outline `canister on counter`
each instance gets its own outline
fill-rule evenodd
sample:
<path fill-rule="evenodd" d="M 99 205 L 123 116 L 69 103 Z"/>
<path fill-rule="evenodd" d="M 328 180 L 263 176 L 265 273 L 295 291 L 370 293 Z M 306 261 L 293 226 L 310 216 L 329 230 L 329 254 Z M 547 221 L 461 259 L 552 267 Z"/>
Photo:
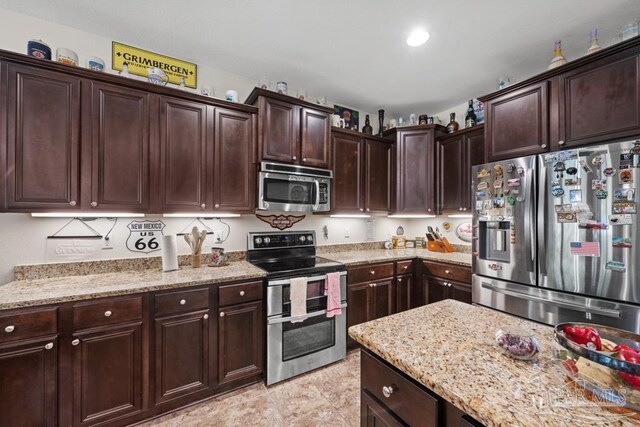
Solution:
<path fill-rule="evenodd" d="M 408 248 L 415 248 L 416 246 L 416 240 L 412 239 L 407 239 L 405 243 L 405 247 Z"/>
<path fill-rule="evenodd" d="M 402 249 L 406 247 L 406 238 L 402 236 L 393 236 L 392 240 L 393 242 L 393 248 L 396 249 L 400 248 Z"/>
<path fill-rule="evenodd" d="M 28 41 L 27 48 L 27 53 L 28 55 L 36 58 L 41 59 L 51 60 L 51 49 L 46 43 L 41 40 L 37 39 L 33 39 Z"/>
<path fill-rule="evenodd" d="M 423 237 L 416 237 L 415 240 L 415 248 L 424 248 L 425 246 L 425 238 Z"/>

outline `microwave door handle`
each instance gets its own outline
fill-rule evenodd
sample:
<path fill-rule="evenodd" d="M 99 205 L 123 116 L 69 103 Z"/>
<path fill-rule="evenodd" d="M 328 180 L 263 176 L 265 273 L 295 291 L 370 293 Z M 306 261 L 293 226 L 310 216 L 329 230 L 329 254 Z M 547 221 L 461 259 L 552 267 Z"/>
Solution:
<path fill-rule="evenodd" d="M 320 201 L 320 184 L 318 179 L 314 180 L 314 181 L 316 192 L 316 198 L 315 203 L 313 207 L 313 210 L 316 211 L 319 209 Z"/>
<path fill-rule="evenodd" d="M 291 279 L 282 279 L 284 280 L 280 280 L 268 281 L 268 282 L 267 286 L 271 287 L 274 286 L 279 286 L 288 285 L 291 283 Z M 308 277 L 306 282 L 311 282 L 325 280 L 327 279 L 327 275 L 323 275 L 319 276 Z M 347 275 L 347 271 L 342 271 L 338 274 L 342 277 Z"/>
<path fill-rule="evenodd" d="M 321 316 L 327 314 L 327 310 L 320 311 L 314 312 L 301 316 L 279 317 L 268 319 L 267 324 L 269 325 L 289 322 L 292 321 L 303 321 L 309 318 Z M 347 303 L 342 303 L 340 308 L 344 309 L 347 307 Z"/>

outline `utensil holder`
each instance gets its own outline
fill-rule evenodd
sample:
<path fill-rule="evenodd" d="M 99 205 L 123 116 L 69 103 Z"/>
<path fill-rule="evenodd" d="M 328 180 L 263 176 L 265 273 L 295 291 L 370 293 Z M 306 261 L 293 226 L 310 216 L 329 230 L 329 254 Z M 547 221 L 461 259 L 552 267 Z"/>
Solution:
<path fill-rule="evenodd" d="M 202 259 L 201 254 L 192 254 L 191 257 L 191 267 L 193 268 L 197 268 L 201 267 L 202 263 Z"/>

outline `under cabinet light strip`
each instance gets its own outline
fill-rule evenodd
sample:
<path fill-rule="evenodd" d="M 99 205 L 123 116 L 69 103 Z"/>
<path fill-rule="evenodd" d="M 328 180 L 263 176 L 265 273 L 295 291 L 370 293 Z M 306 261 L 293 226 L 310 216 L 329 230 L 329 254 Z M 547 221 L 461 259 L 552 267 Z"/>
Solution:
<path fill-rule="evenodd" d="M 450 218 L 471 218 L 474 216 L 471 214 L 452 214 L 447 216 Z"/>
<path fill-rule="evenodd" d="M 167 218 L 236 218 L 241 216 L 240 214 L 226 213 L 205 213 L 199 212 L 201 213 L 169 213 L 161 215 Z"/>
<path fill-rule="evenodd" d="M 41 213 L 31 213 L 32 217 L 64 218 L 108 218 L 129 217 L 133 218 L 136 217 L 144 217 L 144 213 L 135 213 L 113 212 L 45 212 Z"/>
<path fill-rule="evenodd" d="M 372 216 L 365 214 L 334 214 L 329 216 L 332 218 L 369 218 Z"/>
<path fill-rule="evenodd" d="M 427 214 L 421 215 L 423 214 L 398 214 L 396 215 L 388 215 L 388 218 L 403 218 L 408 219 L 433 218 L 437 217 L 435 215 Z"/>

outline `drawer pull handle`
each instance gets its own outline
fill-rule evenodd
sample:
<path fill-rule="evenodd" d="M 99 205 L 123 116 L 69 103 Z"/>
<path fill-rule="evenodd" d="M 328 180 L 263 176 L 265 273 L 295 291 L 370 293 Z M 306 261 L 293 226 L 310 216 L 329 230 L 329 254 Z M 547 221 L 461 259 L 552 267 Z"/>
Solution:
<path fill-rule="evenodd" d="M 184 305 L 186 304 L 186 300 L 185 299 L 181 299 L 179 303 L 181 304 L 179 305 Z"/>
<path fill-rule="evenodd" d="M 242 289 L 239 293 L 240 296 L 244 296 L 245 295 L 245 291 L 243 290 Z"/>
<path fill-rule="evenodd" d="M 53 347 L 54 346 L 52 342 L 48 343 L 47 343 L 44 348 L 47 350 L 51 350 Z"/>
<path fill-rule="evenodd" d="M 394 387 L 392 385 L 390 386 L 383 386 L 382 388 L 382 392 L 384 396 L 384 397 L 388 398 L 392 395 L 394 391 Z"/>
<path fill-rule="evenodd" d="M 13 325 L 8 325 L 10 326 L 6 326 L 4 330 L 5 330 L 6 333 L 10 333 L 14 331 L 15 330 L 15 326 Z"/>
<path fill-rule="evenodd" d="M 225 313 L 224 312 L 220 312 L 219 316 L 222 317 L 226 316 L 225 315 Z"/>
<path fill-rule="evenodd" d="M 112 311 L 108 310 L 106 312 L 105 310 L 104 316 L 107 317 L 111 317 L 112 315 Z"/>
<path fill-rule="evenodd" d="M 445 274 L 450 274 L 451 273 L 450 270 L 445 270 Z"/>
<path fill-rule="evenodd" d="M 210 317 L 209 316 L 208 314 L 204 314 L 203 318 L 206 320 Z"/>
<path fill-rule="evenodd" d="M 374 288 L 378 286 L 377 285 L 376 283 L 370 283 L 369 286 L 370 287 Z"/>
<path fill-rule="evenodd" d="M 405 270 L 409 268 L 408 267 L 410 266 L 407 265 L 403 266 L 404 271 Z"/>
<path fill-rule="evenodd" d="M 79 345 L 80 341 L 79 339 L 75 339 L 70 343 L 74 346 L 75 346 Z"/>

